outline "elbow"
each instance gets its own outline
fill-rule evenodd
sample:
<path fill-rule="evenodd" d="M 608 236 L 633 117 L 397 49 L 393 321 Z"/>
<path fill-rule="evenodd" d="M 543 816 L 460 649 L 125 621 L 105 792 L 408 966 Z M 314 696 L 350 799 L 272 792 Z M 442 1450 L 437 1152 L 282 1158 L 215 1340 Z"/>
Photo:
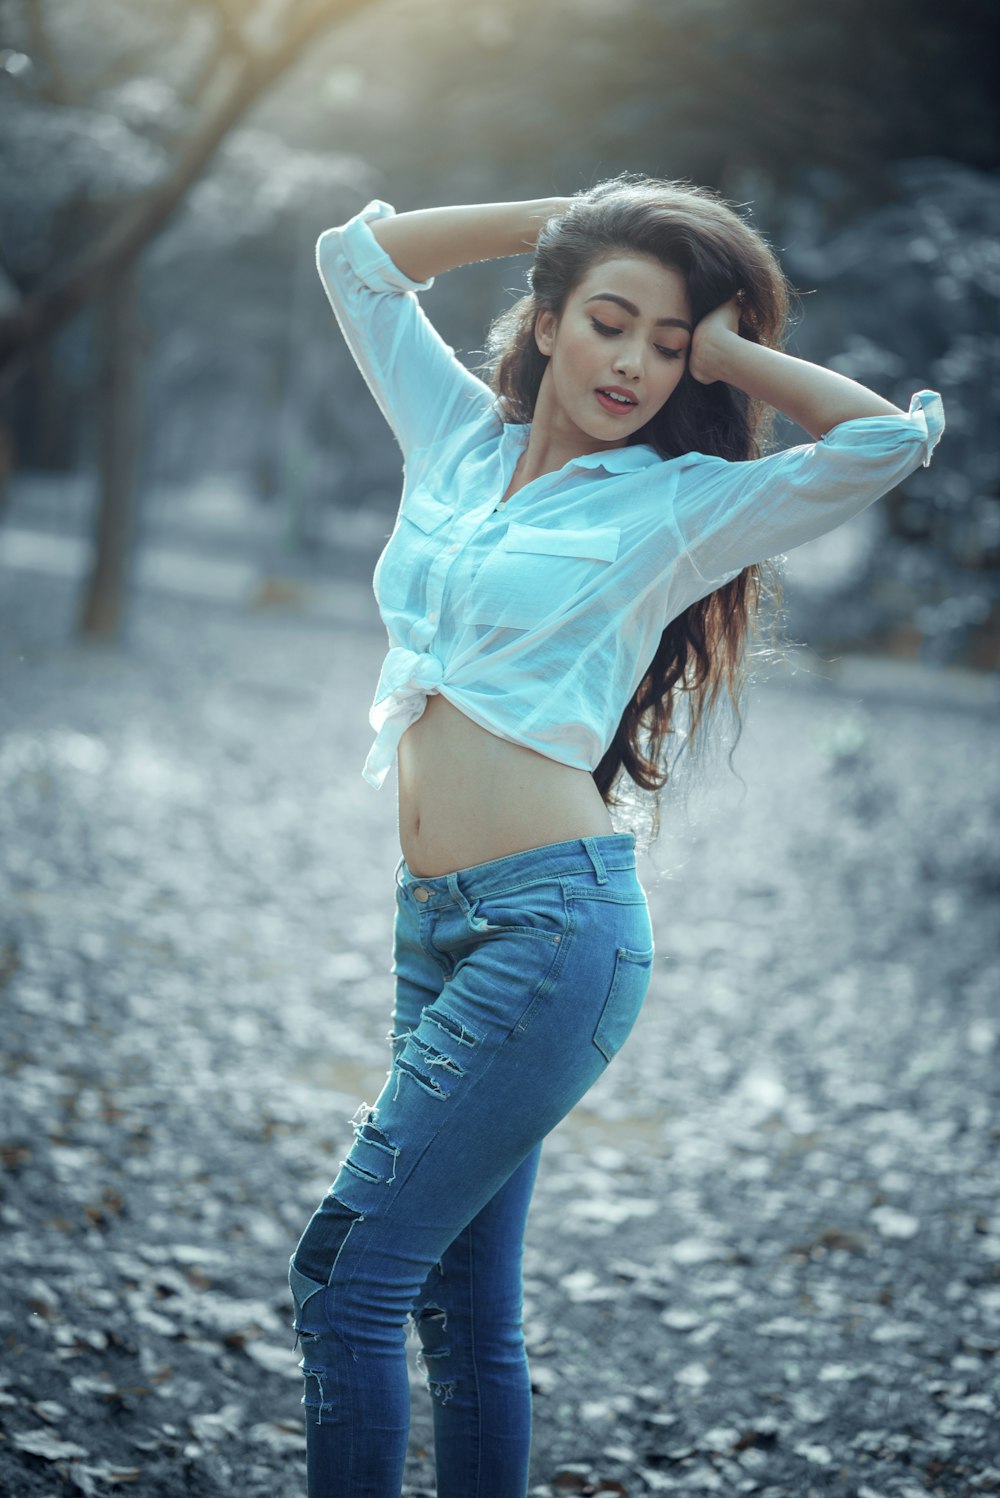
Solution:
<path fill-rule="evenodd" d="M 321 267 L 326 259 L 334 252 L 342 233 L 343 226 L 334 226 L 323 231 L 318 237 L 315 247 L 315 256 L 317 265 Z"/>

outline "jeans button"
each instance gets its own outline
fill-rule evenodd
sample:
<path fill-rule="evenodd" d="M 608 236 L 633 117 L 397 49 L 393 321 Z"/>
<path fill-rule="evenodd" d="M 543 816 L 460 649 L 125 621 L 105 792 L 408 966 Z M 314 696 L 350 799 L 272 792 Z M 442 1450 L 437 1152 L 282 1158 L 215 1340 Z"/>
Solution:
<path fill-rule="evenodd" d="M 422 886 L 415 886 L 412 892 L 417 901 L 424 903 L 430 898 L 430 891 L 426 888 Z"/>

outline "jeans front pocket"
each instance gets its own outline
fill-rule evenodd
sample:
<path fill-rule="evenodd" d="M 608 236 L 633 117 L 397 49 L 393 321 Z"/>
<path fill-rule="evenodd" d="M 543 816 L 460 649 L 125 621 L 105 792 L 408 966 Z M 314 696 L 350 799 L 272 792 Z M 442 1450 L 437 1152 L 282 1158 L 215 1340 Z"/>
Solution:
<path fill-rule="evenodd" d="M 567 932 L 568 918 L 563 884 L 557 879 L 536 882 L 465 901 L 465 918 L 470 930 L 480 936 L 517 934 L 558 944 Z"/>
<path fill-rule="evenodd" d="M 593 1042 L 610 1063 L 626 1040 L 639 1014 L 649 986 L 654 951 L 652 947 L 641 952 L 619 947 L 617 951 L 612 984 L 593 1035 Z"/>

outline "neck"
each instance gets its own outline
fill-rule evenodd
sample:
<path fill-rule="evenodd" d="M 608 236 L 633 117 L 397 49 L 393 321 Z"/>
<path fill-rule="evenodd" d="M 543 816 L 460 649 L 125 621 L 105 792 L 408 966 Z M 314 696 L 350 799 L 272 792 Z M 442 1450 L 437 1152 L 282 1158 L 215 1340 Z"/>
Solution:
<path fill-rule="evenodd" d="M 550 369 L 546 368 L 541 384 L 532 419 L 528 444 L 518 463 L 518 486 L 526 484 L 546 473 L 558 470 L 571 460 L 585 454 L 606 451 L 610 448 L 623 446 L 625 442 L 607 443 L 590 437 L 568 421 L 557 405 L 550 378 Z"/>

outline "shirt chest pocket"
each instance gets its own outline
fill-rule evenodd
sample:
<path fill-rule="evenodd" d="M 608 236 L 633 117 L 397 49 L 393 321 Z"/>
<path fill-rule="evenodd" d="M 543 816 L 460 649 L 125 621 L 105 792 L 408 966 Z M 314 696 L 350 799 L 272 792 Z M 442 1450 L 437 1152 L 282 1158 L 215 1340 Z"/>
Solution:
<path fill-rule="evenodd" d="M 404 499 L 395 529 L 377 561 L 373 579 L 375 595 L 381 605 L 399 609 L 403 608 L 417 578 L 440 548 L 442 537 L 439 533 L 452 512 L 450 506 L 424 486 L 418 486 Z"/>
<path fill-rule="evenodd" d="M 473 624 L 529 630 L 549 616 L 560 614 L 575 602 L 584 602 L 587 594 L 596 591 L 619 550 L 620 528 L 604 526 L 575 529 L 550 529 L 512 522 L 479 570 L 470 590 L 467 618 Z"/>

